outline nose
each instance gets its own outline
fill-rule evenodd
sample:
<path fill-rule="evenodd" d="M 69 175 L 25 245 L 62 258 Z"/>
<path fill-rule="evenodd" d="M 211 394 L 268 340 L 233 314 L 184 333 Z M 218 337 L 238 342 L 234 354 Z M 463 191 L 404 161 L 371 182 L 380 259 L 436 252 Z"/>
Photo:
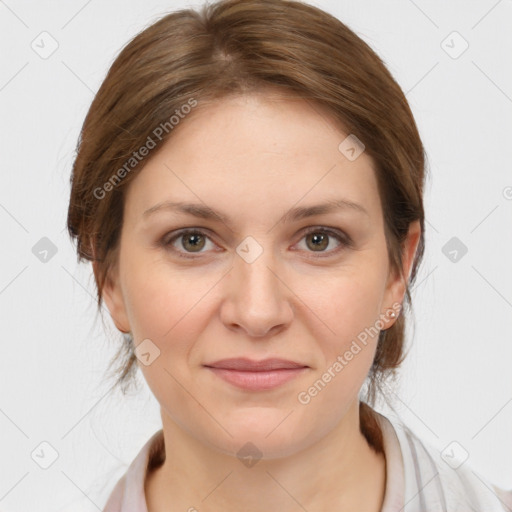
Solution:
<path fill-rule="evenodd" d="M 249 263 L 237 254 L 235 254 L 232 267 L 225 279 L 225 296 L 221 309 L 221 320 L 228 329 L 238 331 L 243 331 L 247 336 L 259 338 L 285 330 L 293 318 L 293 311 L 291 300 L 293 293 L 286 285 L 283 273 L 276 265 L 274 259 L 268 254 L 272 251 L 265 251 L 253 262 Z"/>

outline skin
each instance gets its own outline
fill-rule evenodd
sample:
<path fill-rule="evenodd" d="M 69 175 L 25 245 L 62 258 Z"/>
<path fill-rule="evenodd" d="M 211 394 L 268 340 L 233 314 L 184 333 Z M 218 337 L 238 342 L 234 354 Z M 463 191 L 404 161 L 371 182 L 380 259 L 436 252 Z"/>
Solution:
<path fill-rule="evenodd" d="M 102 294 L 118 330 L 132 332 L 136 345 L 149 338 L 161 353 L 150 365 L 137 363 L 160 405 L 167 461 L 148 475 L 145 485 L 148 510 L 250 511 L 351 510 L 378 512 L 382 504 L 386 482 L 385 457 L 373 451 L 359 429 L 358 394 L 373 361 L 377 337 L 369 338 L 368 343 L 307 405 L 298 402 L 298 393 L 307 390 L 344 353 L 359 333 L 385 317 L 384 330 L 396 321 L 387 314 L 394 303 L 402 303 L 420 233 L 419 223 L 413 223 L 404 246 L 403 276 L 391 272 L 387 255 L 382 210 L 372 159 L 364 152 L 352 162 L 337 149 L 348 134 L 310 102 L 266 93 L 232 97 L 194 110 L 128 186 L 118 261 Z M 309 366 L 301 375 L 275 389 L 257 392 L 238 389 L 206 369 L 203 364 L 227 357 L 247 357 L 257 360 L 278 356 Z M 363 205 L 367 215 L 348 208 L 286 223 L 281 218 L 292 207 L 313 205 L 341 197 Z M 168 199 L 205 204 L 229 218 L 230 224 L 166 210 L 143 217 L 146 210 Z M 349 236 L 353 243 L 346 247 L 331 234 L 319 249 L 305 232 L 307 227 L 327 227 Z M 250 264 L 236 253 L 237 246 L 250 235 L 264 251 Z M 249 440 L 264 455 L 254 466 L 246 467 L 235 455 Z M 202 228 L 204 235 L 197 249 L 182 236 L 164 245 L 181 228 Z"/>

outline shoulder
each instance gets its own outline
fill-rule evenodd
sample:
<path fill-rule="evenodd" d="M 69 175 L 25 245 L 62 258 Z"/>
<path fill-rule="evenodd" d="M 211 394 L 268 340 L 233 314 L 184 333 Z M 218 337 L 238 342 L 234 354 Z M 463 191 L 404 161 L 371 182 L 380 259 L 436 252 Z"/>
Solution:
<path fill-rule="evenodd" d="M 103 509 L 103 512 L 121 512 L 122 508 L 122 504 L 125 491 L 127 474 L 124 474 L 117 482 L 110 493 Z"/>
<path fill-rule="evenodd" d="M 512 512 L 512 490 L 506 491 L 496 487 L 475 471 L 471 467 L 458 452 L 460 445 L 454 444 L 449 446 L 441 451 L 429 443 L 421 439 L 403 423 L 398 419 L 380 415 L 391 424 L 399 442 L 403 461 L 405 484 L 404 497 L 405 505 L 404 512 L 428 511 L 459 512 L 473 511 L 498 512 Z"/>

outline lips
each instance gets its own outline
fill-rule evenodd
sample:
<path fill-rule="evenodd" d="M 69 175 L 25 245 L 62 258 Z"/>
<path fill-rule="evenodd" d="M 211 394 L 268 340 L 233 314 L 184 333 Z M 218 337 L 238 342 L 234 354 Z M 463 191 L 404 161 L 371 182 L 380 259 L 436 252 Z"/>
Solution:
<path fill-rule="evenodd" d="M 229 370 L 247 371 L 251 372 L 268 371 L 286 369 L 294 369 L 307 367 L 307 365 L 292 361 L 276 358 L 271 358 L 259 361 L 251 360 L 247 358 L 233 358 L 229 359 L 225 359 L 204 365 L 208 367 Z"/>
<path fill-rule="evenodd" d="M 232 358 L 217 361 L 203 365 L 207 369 L 226 382 L 240 389 L 247 391 L 264 391 L 273 389 L 286 383 L 305 372 L 309 367 L 301 363 L 284 359 L 272 358 L 259 361 L 252 360 L 245 358 Z"/>

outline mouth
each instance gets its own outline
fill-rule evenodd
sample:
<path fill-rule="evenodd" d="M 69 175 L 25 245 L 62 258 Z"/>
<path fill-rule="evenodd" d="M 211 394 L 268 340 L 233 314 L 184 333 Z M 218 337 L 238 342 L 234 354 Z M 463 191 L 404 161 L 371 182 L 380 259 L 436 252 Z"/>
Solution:
<path fill-rule="evenodd" d="M 205 364 L 204 367 L 211 371 L 217 376 L 235 386 L 246 390 L 257 391 L 269 390 L 283 385 L 306 371 L 310 367 L 298 362 L 275 358 L 256 361 L 245 358 L 233 358 L 220 360 L 212 363 Z"/>

